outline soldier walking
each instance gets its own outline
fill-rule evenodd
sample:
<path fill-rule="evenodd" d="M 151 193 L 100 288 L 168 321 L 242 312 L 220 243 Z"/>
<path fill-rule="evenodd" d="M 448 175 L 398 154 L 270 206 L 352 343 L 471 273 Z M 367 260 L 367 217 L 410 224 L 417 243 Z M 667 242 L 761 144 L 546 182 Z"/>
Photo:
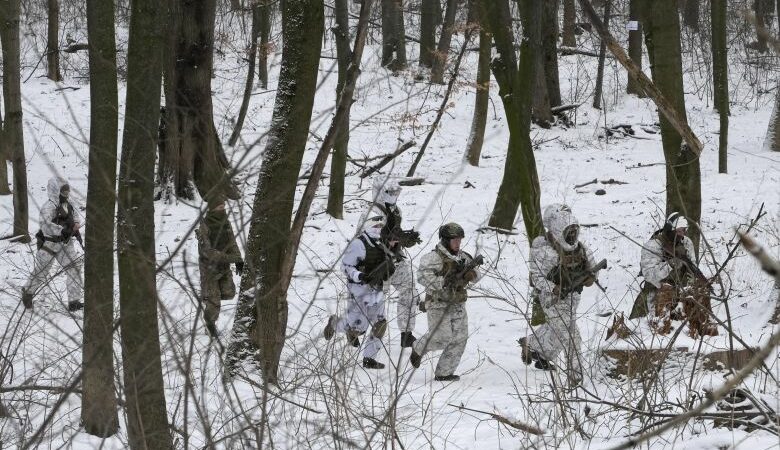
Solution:
<path fill-rule="evenodd" d="M 532 296 L 537 297 L 544 311 L 546 322 L 535 330 L 529 338 L 524 337 L 519 340 L 522 347 L 522 359 L 526 365 L 535 361 L 535 367 L 544 370 L 555 370 L 552 361 L 564 350 L 568 368 L 567 374 L 570 384 L 575 385 L 582 381 L 582 372 L 580 358 L 581 337 L 576 322 L 576 315 L 583 287 L 592 286 L 597 279 L 597 268 L 592 256 L 585 245 L 579 241 L 579 224 L 567 205 L 554 204 L 547 207 L 543 214 L 543 222 L 547 231 L 545 235 L 536 237 L 532 243 L 530 254 L 530 281 L 533 288 Z"/>
<path fill-rule="evenodd" d="M 435 381 L 457 381 L 460 377 L 454 373 L 458 366 L 466 346 L 468 335 L 468 319 L 465 303 L 467 299 L 467 288 L 481 277 L 478 267 L 482 260 L 481 255 L 476 258 L 461 250 L 461 243 L 465 235 L 463 228 L 454 222 L 440 226 L 439 233 L 440 240 L 435 249 L 422 258 L 418 274 L 419 279 L 427 293 L 423 304 L 427 314 L 429 331 L 414 343 L 410 357 L 411 364 L 417 369 L 420 365 L 422 356 L 429 351 L 443 350 L 435 369 Z"/>
<path fill-rule="evenodd" d="M 77 253 L 74 241 L 81 241 L 80 230 L 82 219 L 78 209 L 74 207 L 70 200 L 70 187 L 67 181 L 56 177 L 49 180 L 47 186 L 48 199 L 41 208 L 39 221 L 40 229 L 36 235 L 37 245 L 37 250 L 34 269 L 28 282 L 22 290 L 22 302 L 25 308 L 33 310 L 33 299 L 47 279 L 54 260 L 60 264 L 66 276 L 66 284 L 68 300 L 68 310 L 72 312 L 83 309 L 83 299 L 82 262 Z"/>
<path fill-rule="evenodd" d="M 341 317 L 334 315 L 330 316 L 323 333 L 326 340 L 332 339 L 336 332 L 345 333 L 349 342 L 355 347 L 360 347 L 360 337 L 370 329 L 363 346 L 363 367 L 369 369 L 381 369 L 386 366 L 375 359 L 382 346 L 381 340 L 387 329 L 383 289 L 384 283 L 395 273 L 394 255 L 391 249 L 398 242 L 383 240 L 382 231 L 385 224 L 383 215 L 368 216 L 363 221 L 363 232 L 350 242 L 342 258 L 342 267 L 347 279 L 347 287 L 350 296 L 346 315 Z"/>

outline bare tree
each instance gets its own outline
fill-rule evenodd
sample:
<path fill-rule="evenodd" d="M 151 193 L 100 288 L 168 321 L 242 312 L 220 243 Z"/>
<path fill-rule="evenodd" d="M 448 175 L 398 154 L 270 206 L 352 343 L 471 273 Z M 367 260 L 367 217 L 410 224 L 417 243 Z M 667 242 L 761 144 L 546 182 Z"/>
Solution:
<path fill-rule="evenodd" d="M 645 0 L 629 0 L 629 21 L 636 25 L 628 31 L 628 54 L 634 64 L 641 70 L 642 66 L 642 26 L 643 28 L 641 10 Z M 633 77 L 629 76 L 627 84 L 627 93 L 636 95 L 641 98 L 647 97 L 639 85 L 638 81 Z"/>
<path fill-rule="evenodd" d="M 699 32 L 699 22 L 700 6 L 699 8 L 700 0 L 685 0 L 684 19 L 684 26 L 695 32 Z"/>
<path fill-rule="evenodd" d="M 444 84 L 444 70 L 446 66 L 450 51 L 451 41 L 455 26 L 455 21 L 458 4 L 458 0 L 447 0 L 446 11 L 441 33 L 437 47 L 436 53 L 434 55 L 431 71 L 431 83 Z"/>
<path fill-rule="evenodd" d="M 115 375 L 113 361 L 114 263 L 114 217 L 116 198 L 116 187 L 118 112 L 117 72 L 114 20 L 114 2 L 109 0 L 87 0 L 87 18 L 90 74 L 90 147 L 86 215 L 89 231 L 85 237 L 85 286 L 83 354 L 83 391 L 81 416 L 85 431 L 93 435 L 105 437 L 115 434 L 118 429 L 117 401 L 114 384 Z"/>
<path fill-rule="evenodd" d="M 48 18 L 46 55 L 47 59 L 47 77 L 54 81 L 62 81 L 62 76 L 60 70 L 60 64 L 59 41 L 58 37 L 59 31 L 59 4 L 58 0 L 48 0 Z"/>
<path fill-rule="evenodd" d="M 713 67 L 714 105 L 719 114 L 720 121 L 719 138 L 719 173 L 727 173 L 728 128 L 730 111 L 729 104 L 728 73 L 727 32 L 727 0 L 711 0 L 711 27 Z"/>
<path fill-rule="evenodd" d="M 162 70 L 162 54 L 164 43 L 162 21 L 158 2 L 154 0 L 134 0 L 131 5 L 131 18 L 128 49 L 127 93 L 118 190 L 118 209 L 117 244 L 120 297 L 120 313 L 124 388 L 129 446 L 135 449 L 172 449 L 173 445 L 167 416 L 162 373 L 157 308 L 154 214 L 154 174 L 156 135 L 159 119 L 160 94 Z"/>
<path fill-rule="evenodd" d="M 247 71 L 247 77 L 242 101 L 233 131 L 228 141 L 228 145 L 234 146 L 239 139 L 248 108 L 254 84 L 255 72 L 255 64 L 257 59 L 258 47 L 258 40 L 260 33 L 264 4 L 259 2 L 252 5 L 252 16 L 250 38 L 248 46 L 247 55 L 248 64 Z"/>
<path fill-rule="evenodd" d="M 288 244 L 296 185 L 308 136 L 316 86 L 324 21 L 324 8 L 322 0 L 308 0 L 296 2 L 285 2 L 282 6 L 283 49 L 282 64 L 271 127 L 261 168 L 250 223 L 244 271 L 226 364 L 230 373 L 235 373 L 238 362 L 254 354 L 254 348 L 259 350 L 264 380 L 269 383 L 276 383 L 280 355 L 284 344 L 287 319 L 286 289 L 282 289 L 282 259 Z"/>
<path fill-rule="evenodd" d="M 780 152 L 780 87 L 777 91 L 774 105 L 768 126 L 764 143 L 764 149 L 773 151 Z"/>
<path fill-rule="evenodd" d="M 348 153 L 349 133 L 349 110 L 347 116 L 340 128 L 335 141 L 331 165 L 327 211 L 333 218 L 343 219 L 344 183 Z M 348 0 L 335 0 L 335 15 L 336 27 L 332 30 L 335 36 L 338 67 L 338 79 L 336 91 L 336 98 L 338 99 L 343 89 L 352 55 L 350 47 Z"/>
<path fill-rule="evenodd" d="M 387 67 L 393 71 L 403 70 L 407 64 L 406 52 L 404 19 L 403 14 L 403 0 L 382 0 L 382 66 Z"/>
<path fill-rule="evenodd" d="M 602 39 L 600 44 L 600 48 L 599 52 L 597 74 L 594 93 L 593 106 L 596 109 L 601 109 L 602 105 L 602 96 L 604 73 L 604 69 L 606 53 L 606 42 Z M 608 30 L 609 26 L 611 4 L 611 0 L 606 0 L 604 3 L 604 25 Z"/>
<path fill-rule="evenodd" d="M 7 163 L 9 158 L 6 150 L 6 146 L 3 140 L 3 128 L 2 111 L 0 111 L 0 195 L 9 195 L 13 192 L 9 189 L 8 182 L 8 167 Z"/>
<path fill-rule="evenodd" d="M 420 43 L 420 47 L 419 66 L 432 68 L 436 43 L 436 27 L 441 21 L 439 0 L 421 0 Z"/>
<path fill-rule="evenodd" d="M 542 233 L 539 181 L 530 136 L 530 132 L 532 93 L 537 49 L 527 37 L 523 39 L 520 46 L 520 59 L 519 64 L 515 52 L 515 45 L 508 0 L 499 0 L 484 4 L 486 16 L 495 42 L 498 55 L 493 61 L 492 69 L 499 86 L 499 95 L 503 102 L 510 134 L 504 173 L 490 220 L 489 225 L 504 229 L 512 229 L 518 208 L 522 208 L 522 214 L 529 242 Z M 541 4 L 535 2 L 528 2 L 528 35 L 538 34 L 541 21 Z"/>
<path fill-rule="evenodd" d="M 576 11 L 575 0 L 563 0 L 563 16 L 562 39 L 562 45 L 566 47 L 577 47 L 575 31 L 576 23 Z"/>
<path fill-rule="evenodd" d="M 479 53 L 477 74 L 474 112 L 472 120 L 472 125 L 467 143 L 466 156 L 467 161 L 473 166 L 478 166 L 485 134 L 489 101 L 490 73 L 490 66 L 492 51 L 492 35 L 489 31 L 485 18 L 481 17 L 484 9 L 480 7 L 477 0 L 472 0 L 470 4 L 471 26 L 480 26 L 479 43 Z"/>
<path fill-rule="evenodd" d="M 13 191 L 14 221 L 12 235 L 17 237 L 17 242 L 31 242 L 28 230 L 28 220 L 29 214 L 28 201 L 26 163 L 25 159 L 21 97 L 20 35 L 20 0 L 5 0 L 0 2 L 0 40 L 2 44 L 3 74 L 3 96 L 5 116 L 2 133 L 2 143 L 6 150 L 6 155 L 12 161 L 13 175 Z"/>
<path fill-rule="evenodd" d="M 270 35 L 274 8 L 272 0 L 260 0 L 259 7 L 259 26 L 260 42 L 258 60 L 258 78 L 262 89 L 267 89 L 268 85 L 268 55 L 270 51 Z"/>

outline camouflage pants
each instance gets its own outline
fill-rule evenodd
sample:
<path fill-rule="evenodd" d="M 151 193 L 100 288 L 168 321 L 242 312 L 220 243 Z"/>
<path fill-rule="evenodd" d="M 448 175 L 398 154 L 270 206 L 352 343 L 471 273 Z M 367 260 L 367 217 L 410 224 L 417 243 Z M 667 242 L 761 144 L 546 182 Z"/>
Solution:
<path fill-rule="evenodd" d="M 544 306 L 546 302 L 542 301 L 543 309 L 546 319 L 546 323 L 537 328 L 528 339 L 530 349 L 549 361 L 553 360 L 564 350 L 570 374 L 576 376 L 581 374 L 580 349 L 582 341 L 575 317 L 580 298 L 579 294 L 574 293 L 552 305 Z"/>
<path fill-rule="evenodd" d="M 411 262 L 408 258 L 399 262 L 393 275 L 389 280 L 389 284 L 393 286 L 398 294 L 397 315 L 397 322 L 400 332 L 413 331 L 415 326 L 416 306 L 414 292 L 414 278 L 412 273 Z"/>
<path fill-rule="evenodd" d="M 450 304 L 439 302 L 426 303 L 429 331 L 414 343 L 413 348 L 417 354 L 422 355 L 429 351 L 443 350 L 436 367 L 435 376 L 445 376 L 452 375 L 458 367 L 466 346 L 468 337 L 468 319 L 465 304 Z"/>
<path fill-rule="evenodd" d="M 372 332 L 365 333 L 371 327 L 378 323 L 385 320 L 384 295 L 381 290 L 377 290 L 365 285 L 350 284 L 348 288 L 350 296 L 346 314 L 338 319 L 336 326 L 336 331 L 345 333 L 352 332 L 358 335 L 366 334 L 363 344 L 363 356 L 369 358 L 375 358 L 382 346 L 381 339 L 374 336 Z"/>
<path fill-rule="evenodd" d="M 220 313 L 220 307 L 221 301 L 232 299 L 236 295 L 236 290 L 229 265 L 219 265 L 215 267 L 210 267 L 206 264 L 201 264 L 201 293 L 204 310 L 204 318 L 208 321 L 213 323 L 217 321 Z"/>
<path fill-rule="evenodd" d="M 52 265 L 56 259 L 66 276 L 66 284 L 68 301 L 71 302 L 83 301 L 83 285 L 81 276 L 82 266 L 81 259 L 77 253 L 73 238 L 69 242 L 65 243 L 46 241 L 43 246 L 36 252 L 34 270 L 24 290 L 35 295 L 48 280 Z"/>

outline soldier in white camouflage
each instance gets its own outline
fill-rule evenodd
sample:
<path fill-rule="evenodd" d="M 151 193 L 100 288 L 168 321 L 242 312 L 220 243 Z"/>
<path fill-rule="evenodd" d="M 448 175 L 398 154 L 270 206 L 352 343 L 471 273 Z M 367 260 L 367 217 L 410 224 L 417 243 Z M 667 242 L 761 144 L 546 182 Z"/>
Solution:
<path fill-rule="evenodd" d="M 468 337 L 468 320 L 466 308 L 467 288 L 482 276 L 478 267 L 482 260 L 481 256 L 475 258 L 460 249 L 461 242 L 465 235 L 463 228 L 455 223 L 448 223 L 439 228 L 440 241 L 434 250 L 422 258 L 418 272 L 418 279 L 425 288 L 426 296 L 423 304 L 427 313 L 428 325 L 428 332 L 414 343 L 410 357 L 411 364 L 416 368 L 420 366 L 422 356 L 429 351 L 443 350 L 435 369 L 435 381 L 457 381 L 460 377 L 454 373 L 458 366 L 465 349 Z"/>
<path fill-rule="evenodd" d="M 539 236 L 533 240 L 530 253 L 530 282 L 533 287 L 532 297 L 538 297 L 546 318 L 546 322 L 533 331 L 531 335 L 520 339 L 523 360 L 527 365 L 535 361 L 535 367 L 544 370 L 555 370 L 552 362 L 561 352 L 565 352 L 568 368 L 567 375 L 571 384 L 578 384 L 582 377 L 580 357 L 581 337 L 576 322 L 576 315 L 583 287 L 592 286 L 597 280 L 597 273 L 592 255 L 585 245 L 579 241 L 579 225 L 568 206 L 559 204 L 547 206 L 543 214 L 543 223 L 546 229 L 545 235 Z"/>
<path fill-rule="evenodd" d="M 385 224 L 382 230 L 386 241 L 398 241 L 398 245 L 393 248 L 395 271 L 384 287 L 387 294 L 388 286 L 392 286 L 398 294 L 397 312 L 396 321 L 400 331 L 401 347 L 411 347 L 416 338 L 413 334 L 415 323 L 417 308 L 415 296 L 415 282 L 413 274 L 411 259 L 406 249 L 415 246 L 421 242 L 418 232 L 413 229 L 405 230 L 401 228 L 402 214 L 397 202 L 402 188 L 395 177 L 379 176 L 373 180 L 373 201 L 367 213 L 368 216 L 379 215 L 383 217 Z"/>

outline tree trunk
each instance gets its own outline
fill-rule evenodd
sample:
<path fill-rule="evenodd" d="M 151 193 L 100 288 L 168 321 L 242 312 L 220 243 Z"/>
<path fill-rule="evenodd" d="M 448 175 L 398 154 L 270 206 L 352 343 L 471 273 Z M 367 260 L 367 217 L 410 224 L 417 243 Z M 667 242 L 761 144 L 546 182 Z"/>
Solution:
<path fill-rule="evenodd" d="M 575 0 L 563 0 L 563 22 L 562 45 L 566 47 L 576 47 L 577 43 L 576 42 L 575 28 L 576 24 L 576 13 Z"/>
<path fill-rule="evenodd" d="M 343 219 L 344 188 L 349 138 L 349 110 L 346 119 L 338 131 L 333 151 L 331 166 L 327 210 L 328 214 L 337 219 Z M 333 31 L 335 37 L 338 63 L 338 79 L 336 93 L 337 101 L 341 94 L 346 79 L 348 67 L 352 58 L 352 53 L 350 48 L 349 15 L 348 0 L 335 0 L 335 16 L 336 26 Z"/>
<path fill-rule="evenodd" d="M 18 242 L 30 242 L 28 223 L 29 218 L 26 163 L 24 149 L 23 127 L 21 98 L 20 51 L 19 25 L 20 21 L 20 0 L 2 0 L 0 4 L 0 40 L 2 44 L 3 74 L 3 95 L 5 118 L 3 125 L 3 136 L 2 140 L 13 168 L 13 199 L 14 213 L 13 236 L 19 236 Z"/>
<path fill-rule="evenodd" d="M 557 41 L 559 32 L 558 21 L 558 0 L 545 0 L 543 4 L 542 17 L 542 42 L 544 65 L 545 83 L 550 107 L 560 106 L 562 103 L 560 89 L 558 62 L 558 50 Z"/>
<path fill-rule="evenodd" d="M 438 2 L 441 0 L 421 0 L 420 44 L 419 66 L 431 68 L 433 63 L 436 41 L 435 37 L 437 24 L 441 21 L 441 17 L 437 17 L 439 11 Z"/>
<path fill-rule="evenodd" d="M 646 19 L 645 35 L 649 38 L 648 51 L 653 53 L 651 69 L 654 83 L 672 105 L 682 121 L 687 123 L 683 85 L 679 18 L 678 14 L 669 14 L 668 7 L 654 2 L 648 2 Z M 692 222 L 698 224 L 701 217 L 701 194 L 700 167 L 698 155 L 687 146 L 683 147 L 683 141 L 681 135 L 664 115 L 660 115 L 661 132 L 666 166 L 666 213 L 681 212 Z M 697 250 L 700 236 L 699 227 L 691 227 L 689 234 Z"/>
<path fill-rule="evenodd" d="M 530 45 L 534 47 L 532 54 L 534 58 L 532 77 L 533 86 L 532 121 L 547 129 L 553 120 L 545 73 L 545 56 L 542 38 L 543 32 L 541 23 L 532 24 L 532 11 L 538 6 L 540 10 L 538 20 L 543 20 L 544 16 L 542 2 L 534 0 L 522 0 L 518 2 L 523 32 L 523 42 L 528 40 Z"/>
<path fill-rule="evenodd" d="M 234 146 L 238 140 L 248 108 L 254 83 L 255 67 L 256 56 L 258 51 L 257 41 L 260 33 L 262 7 L 261 3 L 257 3 L 252 6 L 252 20 L 250 38 L 247 55 L 248 60 L 247 77 L 242 102 L 234 129 L 228 141 L 228 145 Z"/>
<path fill-rule="evenodd" d="M 407 64 L 405 44 L 405 33 L 403 17 L 403 9 L 402 0 L 382 0 L 382 66 L 394 71 L 403 70 Z"/>
<path fill-rule="evenodd" d="M 59 32 L 59 7 L 58 0 L 48 0 L 48 15 L 47 38 L 47 47 L 46 51 L 47 59 L 47 77 L 54 81 L 62 81 L 60 69 L 60 60 L 58 34 Z"/>
<path fill-rule="evenodd" d="M 602 95 L 603 87 L 604 69 L 606 53 L 606 43 L 602 38 L 600 45 L 596 81 L 594 93 L 593 106 L 596 109 L 601 109 L 602 105 Z M 608 29 L 609 27 L 611 0 L 606 0 L 604 7 L 604 26 Z"/>
<path fill-rule="evenodd" d="M 642 34 L 643 20 L 641 10 L 644 0 L 630 0 L 629 7 L 629 20 L 637 22 L 637 29 L 628 31 L 628 55 L 641 72 L 642 66 Z M 633 77 L 629 76 L 627 84 L 627 93 L 636 95 L 640 98 L 645 98 L 646 95 L 639 85 L 638 81 Z"/>
<path fill-rule="evenodd" d="M 699 0 L 686 0 L 685 4 L 684 15 L 684 25 L 692 31 L 697 32 L 699 31 Z"/>
<path fill-rule="evenodd" d="M 158 298 L 155 279 L 156 263 L 155 259 L 154 204 L 153 200 L 156 133 L 159 121 L 160 91 L 164 40 L 161 14 L 157 0 L 134 0 L 131 4 L 131 18 L 128 48 L 127 93 L 118 192 L 117 246 L 120 293 L 120 317 L 127 427 L 129 447 L 135 449 L 172 449 L 173 445 L 167 416 L 162 371 L 157 310 Z"/>
<path fill-rule="evenodd" d="M 271 20 L 273 8 L 270 0 L 261 0 L 259 5 L 260 23 L 259 22 L 260 41 L 258 61 L 258 78 L 262 89 L 268 89 L 268 56 L 270 52 L 270 42 Z"/>
<path fill-rule="evenodd" d="M 778 85 L 774 107 L 770 118 L 764 142 L 764 149 L 768 151 L 773 151 L 780 152 L 780 82 Z"/>
<path fill-rule="evenodd" d="M 239 361 L 253 354 L 253 347 L 259 350 L 262 372 L 267 383 L 277 383 L 279 361 L 284 342 L 288 309 L 285 291 L 280 290 L 281 262 L 288 244 L 294 197 L 303 155 L 307 142 L 317 78 L 324 21 L 323 0 L 306 0 L 297 2 L 284 2 L 282 6 L 283 48 L 282 64 L 273 114 L 264 158 L 260 170 L 247 243 L 246 265 L 242 278 L 237 315 L 235 319 L 226 364 L 230 373 L 235 373 Z"/>
<path fill-rule="evenodd" d="M 434 55 L 431 73 L 431 83 L 444 84 L 444 72 L 450 51 L 451 40 L 453 35 L 458 4 L 458 0 L 447 0 L 447 4 L 444 21 L 436 52 Z"/>
<path fill-rule="evenodd" d="M 479 21 L 480 31 L 479 40 L 480 38 L 479 54 L 477 74 L 475 103 L 471 129 L 469 138 L 467 142 L 466 158 L 470 165 L 475 166 L 479 166 L 479 161 L 483 144 L 486 126 L 489 101 L 490 73 L 490 66 L 492 51 L 492 34 L 490 33 L 484 17 L 480 17 L 482 8 L 475 3 L 472 3 L 472 7 L 478 10 L 475 16 Z"/>
<path fill-rule="evenodd" d="M 714 105 L 720 116 L 719 153 L 719 173 L 727 173 L 728 124 L 730 111 L 729 104 L 728 81 L 727 34 L 727 0 L 711 0 L 711 22 L 713 69 Z"/>
<path fill-rule="evenodd" d="M 88 0 L 87 5 L 91 111 L 89 167 L 86 209 L 86 221 L 89 225 L 89 232 L 85 234 L 85 272 L 83 352 L 83 388 L 81 418 L 86 432 L 95 436 L 106 437 L 114 435 L 118 429 L 117 400 L 114 387 L 115 374 L 113 360 L 114 268 L 114 218 L 116 198 L 118 111 L 117 73 L 113 1 L 99 0 Z"/>
<path fill-rule="evenodd" d="M 765 29 L 765 6 L 763 0 L 753 0 L 753 7 L 756 21 L 755 25 L 757 33 L 756 34 L 757 39 L 754 47 L 758 52 L 765 53 L 768 49 L 766 37 L 758 30 Z"/>
<path fill-rule="evenodd" d="M 490 226 L 506 229 L 512 229 L 517 212 L 520 206 L 529 242 L 542 233 L 539 181 L 530 136 L 532 93 L 537 48 L 531 44 L 531 39 L 523 39 L 520 46 L 520 61 L 519 66 L 514 52 L 515 44 L 512 29 L 510 10 L 507 0 L 499 0 L 485 4 L 485 12 L 499 55 L 493 60 L 492 69 L 499 86 L 499 96 L 503 102 L 510 133 L 508 149 L 503 178 L 497 196 L 496 202 L 489 222 Z M 538 33 L 541 17 L 541 6 L 537 1 L 529 2 L 530 34 Z"/>
<path fill-rule="evenodd" d="M 192 198 L 191 181 L 195 184 L 201 197 L 211 205 L 222 203 L 226 198 L 237 199 L 238 195 L 228 173 L 229 166 L 214 126 L 211 90 L 211 79 L 213 64 L 214 31 L 216 12 L 216 0 L 173 0 L 171 15 L 172 20 L 169 43 L 174 46 L 166 62 L 166 141 L 164 145 L 165 152 L 160 154 L 159 179 L 162 187 L 172 182 L 175 188 L 161 188 L 163 192 L 175 192 L 179 197 Z"/>

